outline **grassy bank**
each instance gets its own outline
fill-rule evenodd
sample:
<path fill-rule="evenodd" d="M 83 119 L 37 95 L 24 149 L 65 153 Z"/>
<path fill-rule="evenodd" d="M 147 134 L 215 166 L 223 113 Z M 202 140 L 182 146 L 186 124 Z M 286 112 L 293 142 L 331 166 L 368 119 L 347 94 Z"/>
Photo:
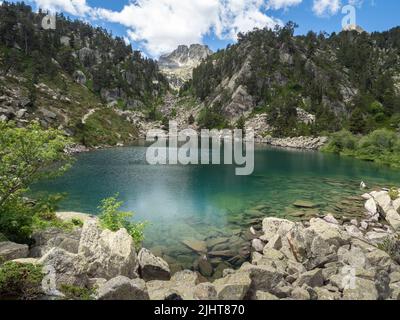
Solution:
<path fill-rule="evenodd" d="M 395 168 L 400 168 L 400 136 L 398 133 L 385 129 L 379 129 L 365 136 L 354 135 L 350 131 L 345 130 L 332 134 L 328 144 L 321 151 L 354 157 L 358 159 L 375 162 L 381 164 L 388 165 Z"/>

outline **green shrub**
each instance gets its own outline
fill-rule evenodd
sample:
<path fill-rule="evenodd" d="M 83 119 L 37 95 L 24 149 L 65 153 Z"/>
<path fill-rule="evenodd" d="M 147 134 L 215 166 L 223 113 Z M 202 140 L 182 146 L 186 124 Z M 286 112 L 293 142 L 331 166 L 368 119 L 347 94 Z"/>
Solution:
<path fill-rule="evenodd" d="M 136 223 L 132 221 L 134 214 L 131 212 L 123 212 L 119 210 L 123 203 L 117 200 L 118 196 L 117 194 L 115 197 L 111 197 L 103 200 L 99 208 L 101 212 L 99 217 L 102 228 L 108 229 L 115 232 L 121 229 L 121 228 L 125 228 L 134 240 L 136 246 L 140 247 L 144 239 L 144 230 L 147 224 L 144 222 L 140 223 Z"/>
<path fill-rule="evenodd" d="M 329 142 L 322 150 L 326 152 L 336 153 L 339 154 L 345 152 L 346 150 L 350 151 L 356 149 L 357 143 L 356 137 L 350 132 L 346 130 L 342 130 L 331 135 Z"/>
<path fill-rule="evenodd" d="M 0 123 L 0 232 L 11 241 L 20 242 L 27 242 L 34 228 L 34 220 L 41 220 L 45 221 L 51 218 L 51 213 L 54 209 L 55 198 L 46 198 L 33 205 L 24 200 L 23 196 L 29 189 L 30 185 L 40 180 L 57 176 L 65 172 L 70 166 L 72 159 L 64 153 L 64 149 L 72 142 L 65 137 L 61 131 L 51 129 L 47 130 L 42 129 L 39 124 L 33 123 L 24 128 L 17 128 L 14 123 Z"/>
<path fill-rule="evenodd" d="M 329 142 L 322 150 L 322 151 L 351 156 L 355 157 L 362 160 L 372 161 L 394 167 L 400 168 L 400 136 L 396 133 L 387 129 L 379 129 L 363 137 L 359 138 L 353 135 L 349 131 L 343 130 L 331 135 Z"/>
<path fill-rule="evenodd" d="M 63 285 L 65 284 L 61 285 L 60 291 L 65 295 L 65 299 L 68 300 L 94 300 L 95 291 L 93 290 L 88 289 L 70 285 Z"/>
<path fill-rule="evenodd" d="M 0 266 L 0 299 L 12 299 L 31 300 L 37 298 L 42 293 L 41 286 L 43 275 L 41 266 L 37 266 L 30 264 L 21 264 L 12 262 L 8 262 Z"/>
<path fill-rule="evenodd" d="M 72 224 L 77 227 L 83 227 L 84 223 L 82 220 L 75 218 L 71 220 Z"/>

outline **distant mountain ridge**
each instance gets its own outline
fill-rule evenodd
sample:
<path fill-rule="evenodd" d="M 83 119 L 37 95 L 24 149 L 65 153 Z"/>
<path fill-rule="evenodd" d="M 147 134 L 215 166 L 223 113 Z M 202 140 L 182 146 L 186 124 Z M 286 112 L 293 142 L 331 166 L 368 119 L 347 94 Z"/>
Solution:
<path fill-rule="evenodd" d="M 208 46 L 199 44 L 193 44 L 189 46 L 183 45 L 178 46 L 178 48 L 172 52 L 168 54 L 163 55 L 159 58 L 158 63 L 161 71 L 162 71 L 169 81 L 171 86 L 175 88 L 175 89 L 179 89 L 184 83 L 192 78 L 192 72 L 194 68 L 198 66 L 201 62 L 213 53 Z"/>

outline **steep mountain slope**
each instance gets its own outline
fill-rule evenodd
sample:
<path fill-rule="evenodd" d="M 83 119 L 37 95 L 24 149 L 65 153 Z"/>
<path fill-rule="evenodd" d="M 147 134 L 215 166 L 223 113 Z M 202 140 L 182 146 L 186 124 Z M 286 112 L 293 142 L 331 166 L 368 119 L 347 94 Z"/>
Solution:
<path fill-rule="evenodd" d="M 62 15 L 56 15 L 56 30 L 44 30 L 41 23 L 45 13 L 33 13 L 30 7 L 23 4 L 12 4 L 4 2 L 0 7 L 0 120 L 15 120 L 21 125 L 33 119 L 37 119 L 45 126 L 61 127 L 69 134 L 78 137 L 80 141 L 91 145 L 106 143 L 114 144 L 136 137 L 137 130 L 113 109 L 134 110 L 147 110 L 159 101 L 168 88 L 168 83 L 160 72 L 155 61 L 143 58 L 140 52 L 132 51 L 131 46 L 127 46 L 121 38 L 114 38 L 106 31 L 79 21 L 72 21 Z M 85 121 L 81 120 L 91 110 L 94 110 Z"/>
<path fill-rule="evenodd" d="M 295 25 L 289 22 L 285 27 L 277 30 L 256 30 L 245 35 L 239 35 L 239 42 L 210 56 L 193 71 L 193 82 L 185 84 L 185 91 L 192 92 L 207 105 L 199 121 L 204 126 L 218 126 L 227 122 L 235 124 L 239 119 L 241 124 L 259 114 L 265 118 L 268 125 L 263 127 L 275 136 L 319 134 L 328 131 L 332 132 L 344 128 L 348 128 L 355 133 L 365 133 L 380 127 L 398 128 L 400 115 L 400 28 L 395 28 L 387 32 L 370 34 L 358 31 L 346 31 L 332 35 L 309 33 L 305 36 L 294 36 Z"/>
<path fill-rule="evenodd" d="M 175 49 L 172 53 L 164 55 L 160 57 L 158 63 L 162 72 L 165 74 L 169 81 L 171 86 L 176 89 L 179 89 L 184 83 L 192 78 L 192 73 L 193 69 L 199 65 L 205 58 L 206 58 L 213 53 L 207 46 L 198 44 L 193 44 L 189 47 L 184 45 L 179 46 L 176 50 Z"/>

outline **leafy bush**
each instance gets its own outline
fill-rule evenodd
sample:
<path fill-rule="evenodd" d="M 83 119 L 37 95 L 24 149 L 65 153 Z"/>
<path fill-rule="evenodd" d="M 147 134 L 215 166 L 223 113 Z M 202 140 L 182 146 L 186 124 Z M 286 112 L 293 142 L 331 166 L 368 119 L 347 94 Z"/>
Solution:
<path fill-rule="evenodd" d="M 41 266 L 37 266 L 30 264 L 21 264 L 12 262 L 8 262 L 0 266 L 0 299 L 14 299 L 31 300 L 37 298 L 41 293 L 41 283 L 44 275 Z"/>
<path fill-rule="evenodd" d="M 322 149 L 322 151 L 352 156 L 360 159 L 384 164 L 395 167 L 400 167 L 400 136 L 396 133 L 387 129 L 379 129 L 361 138 L 353 135 L 348 131 L 344 130 L 331 135 L 329 143 Z"/>
<path fill-rule="evenodd" d="M 337 153 L 339 154 L 347 150 L 354 150 L 356 147 L 357 141 L 355 137 L 354 137 L 352 133 L 346 130 L 343 130 L 338 132 L 331 135 L 329 142 L 322 150 L 326 152 Z"/>
<path fill-rule="evenodd" d="M 92 290 L 85 288 L 69 285 L 62 284 L 60 290 L 65 296 L 65 300 L 94 300 L 94 294 L 95 294 L 94 290 Z"/>
<path fill-rule="evenodd" d="M 42 220 L 48 219 L 55 199 L 44 199 L 33 206 L 22 198 L 29 189 L 30 185 L 40 180 L 57 176 L 65 172 L 71 166 L 72 158 L 65 154 L 64 150 L 71 142 L 61 131 L 50 129 L 45 131 L 36 123 L 31 124 L 25 128 L 17 128 L 14 123 L 0 123 L 0 232 L 12 241 L 23 242 L 27 241 L 32 231 L 35 218 Z"/>
<path fill-rule="evenodd" d="M 115 197 L 111 197 L 103 200 L 99 208 L 101 212 L 99 217 L 100 221 L 102 227 L 110 230 L 115 232 L 121 229 L 121 228 L 125 228 L 134 240 L 136 246 L 140 247 L 144 239 L 144 230 L 147 224 L 144 222 L 140 223 L 136 223 L 132 221 L 134 215 L 133 212 L 123 212 L 119 210 L 123 203 L 117 200 L 118 196 L 117 194 Z"/>

